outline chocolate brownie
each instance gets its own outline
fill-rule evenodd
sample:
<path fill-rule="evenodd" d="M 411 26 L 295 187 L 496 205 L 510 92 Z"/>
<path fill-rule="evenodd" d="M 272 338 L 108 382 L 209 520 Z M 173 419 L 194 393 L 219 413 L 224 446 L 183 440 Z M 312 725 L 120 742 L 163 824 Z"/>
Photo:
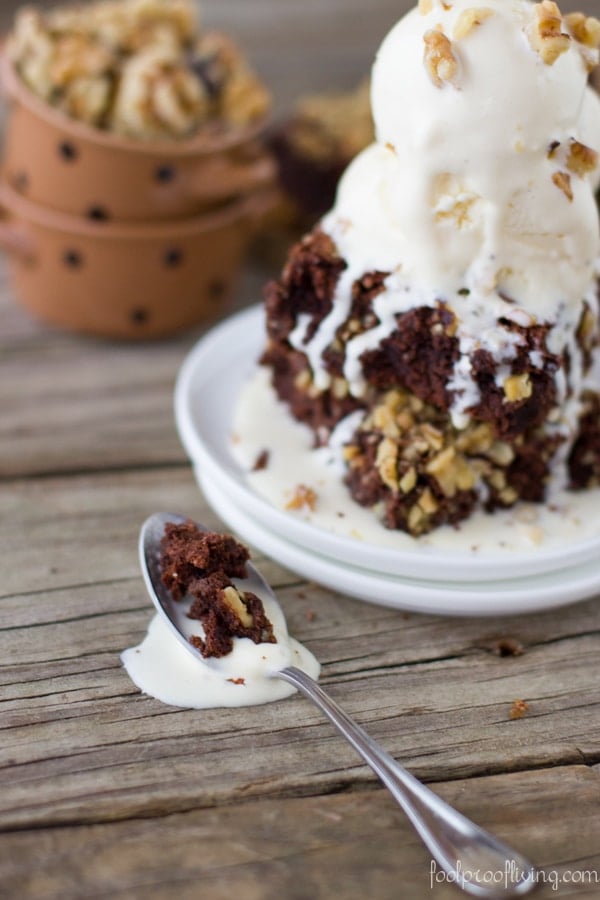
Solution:
<path fill-rule="evenodd" d="M 266 614 L 261 599 L 252 592 L 243 591 L 233 583 L 232 578 L 244 579 L 247 575 L 246 564 L 249 558 L 248 550 L 231 536 L 200 531 L 192 520 L 181 524 L 167 523 L 161 545 L 161 562 L 162 580 L 175 599 L 180 600 L 187 595 L 194 598 L 187 617 L 202 622 L 204 637 L 193 635 L 189 641 L 207 658 L 225 656 L 233 650 L 233 638 L 248 638 L 255 643 L 276 643 L 273 627 Z"/>
<path fill-rule="evenodd" d="M 519 500 L 543 502 L 553 460 L 566 437 L 557 423 L 560 381 L 569 383 L 572 365 L 569 345 L 556 352 L 549 323 L 521 324 L 507 317 L 497 319 L 498 334 L 505 335 L 505 351 L 494 356 L 483 347 L 472 348 L 465 361 L 476 388 L 475 401 L 467 409 L 467 424 L 456 428 L 451 413 L 457 390 L 451 378 L 462 353 L 456 314 L 445 299 L 397 313 L 390 333 L 358 357 L 365 389 L 355 395 L 345 375 L 348 342 L 380 325 L 375 302 L 386 287 L 387 272 L 370 271 L 357 278 L 352 285 L 348 312 L 319 358 L 326 378 L 317 388 L 309 356 L 303 351 L 338 301 L 335 292 L 347 265 L 330 236 L 317 228 L 293 247 L 280 279 L 267 285 L 265 298 L 268 342 L 260 362 L 271 369 L 273 388 L 295 418 L 313 429 L 316 444 L 326 444 L 336 425 L 350 413 L 362 409 L 364 418 L 345 446 L 346 484 L 357 503 L 373 509 L 387 527 L 420 535 L 443 524 L 458 524 L 479 506 L 489 511 L 511 506 Z M 600 398 L 593 392 L 584 393 L 579 432 L 569 457 L 570 485 L 576 489 L 600 483 Z M 584 375 L 598 341 L 597 311 L 585 302 L 576 336 Z"/>

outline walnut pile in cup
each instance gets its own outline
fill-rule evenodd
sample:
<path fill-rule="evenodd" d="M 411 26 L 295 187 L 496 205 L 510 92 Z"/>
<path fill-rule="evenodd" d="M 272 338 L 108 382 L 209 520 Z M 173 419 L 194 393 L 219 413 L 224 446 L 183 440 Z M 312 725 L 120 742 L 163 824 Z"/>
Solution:
<path fill-rule="evenodd" d="M 247 127 L 267 114 L 271 97 L 231 39 L 217 32 L 201 31 L 194 0 L 104 0 L 84 6 L 57 8 L 46 13 L 29 7 L 19 11 L 8 45 L 11 59 L 20 77 L 35 94 L 73 118 L 93 126 L 138 139 L 186 138 L 205 128 Z"/>

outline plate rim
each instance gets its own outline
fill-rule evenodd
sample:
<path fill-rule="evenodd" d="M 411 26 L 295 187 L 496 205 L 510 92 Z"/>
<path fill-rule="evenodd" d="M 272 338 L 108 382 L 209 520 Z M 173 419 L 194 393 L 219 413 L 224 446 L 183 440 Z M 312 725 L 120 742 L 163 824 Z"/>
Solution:
<path fill-rule="evenodd" d="M 417 613 L 465 618 L 484 618 L 530 614 L 576 603 L 593 595 L 600 586 L 600 561 L 590 561 L 587 566 L 594 571 L 583 578 L 579 570 L 563 570 L 562 576 L 574 575 L 575 580 L 563 585 L 548 589 L 547 585 L 535 587 L 535 577 L 524 580 L 520 589 L 513 588 L 490 595 L 485 593 L 486 585 L 480 582 L 468 595 L 469 599 L 466 603 L 464 597 L 457 607 L 449 604 L 461 597 L 459 584 L 455 589 L 444 589 L 440 583 L 429 582 L 422 585 L 406 584 L 401 579 L 351 567 L 287 541 L 240 510 L 233 499 L 195 466 L 194 473 L 201 490 L 212 507 L 225 522 L 244 539 L 287 568 L 330 589 L 369 603 Z M 391 592 L 396 592 L 396 599 L 392 598 Z"/>
<path fill-rule="evenodd" d="M 239 504 L 260 514 L 255 519 L 272 531 L 271 521 L 288 535 L 293 542 L 309 549 L 317 540 L 320 547 L 327 546 L 327 557 L 336 561 L 344 560 L 362 571 L 381 572 L 399 577 L 419 578 L 418 571 L 425 564 L 435 562 L 444 572 L 429 580 L 433 583 L 456 581 L 482 581 L 492 567 L 502 569 L 493 578 L 500 581 L 539 574 L 540 567 L 544 574 L 569 569 L 589 561 L 600 549 L 600 536 L 569 544 L 565 550 L 531 550 L 512 556 L 469 551 L 466 547 L 464 554 L 451 553 L 424 546 L 410 550 L 399 550 L 354 540 L 298 518 L 276 507 L 251 488 L 244 480 L 244 471 L 234 459 L 229 448 L 223 448 L 236 472 L 235 478 L 215 456 L 199 430 L 192 411 L 193 392 L 197 389 L 198 371 L 204 358 L 221 349 L 221 359 L 227 348 L 235 345 L 235 336 L 252 334 L 264 316 L 264 304 L 258 303 L 230 316 L 209 330 L 190 350 L 179 369 L 174 390 L 174 409 L 176 425 L 180 439 L 193 465 L 203 464 L 234 495 Z M 261 346 L 257 346 L 255 355 L 248 363 L 248 370 L 257 366 Z M 365 553 L 373 558 L 366 564 L 356 562 L 356 554 L 362 559 Z"/>

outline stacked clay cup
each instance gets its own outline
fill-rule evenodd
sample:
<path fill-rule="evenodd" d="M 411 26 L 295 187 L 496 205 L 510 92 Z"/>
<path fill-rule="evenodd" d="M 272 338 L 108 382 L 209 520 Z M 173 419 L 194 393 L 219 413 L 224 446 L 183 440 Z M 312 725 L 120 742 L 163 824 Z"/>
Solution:
<path fill-rule="evenodd" d="M 275 168 L 260 139 L 267 122 L 218 134 L 201 132 L 187 139 L 151 141 L 130 139 L 77 122 L 35 96 L 19 78 L 6 54 L 1 59 L 2 84 L 8 105 L 0 186 L 0 245 L 8 254 L 15 293 L 23 304 L 46 321 L 76 331 L 124 339 L 158 337 L 171 334 L 211 318 L 227 308 L 247 246 L 274 201 Z"/>

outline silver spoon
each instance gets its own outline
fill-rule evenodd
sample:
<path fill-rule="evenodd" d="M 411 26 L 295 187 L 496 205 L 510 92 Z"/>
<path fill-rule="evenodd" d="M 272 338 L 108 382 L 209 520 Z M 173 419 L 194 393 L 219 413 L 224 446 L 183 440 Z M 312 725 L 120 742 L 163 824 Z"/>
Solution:
<path fill-rule="evenodd" d="M 452 881 L 469 895 L 487 898 L 522 896 L 530 892 L 537 884 L 537 871 L 524 857 L 466 818 L 421 783 L 390 756 L 310 677 L 296 667 L 288 667 L 271 673 L 294 686 L 320 709 L 339 732 L 343 735 L 386 786 L 406 814 L 447 880 Z M 179 614 L 177 604 L 161 581 L 160 562 L 160 544 L 167 522 L 183 523 L 187 518 L 174 514 L 156 513 L 142 525 L 139 545 L 141 566 L 147 588 L 154 605 L 175 636 L 189 652 L 206 664 L 205 660 L 178 627 Z M 267 594 L 277 603 L 274 592 L 253 565 L 247 563 L 249 577 L 243 583 L 244 588 L 261 596 Z"/>

